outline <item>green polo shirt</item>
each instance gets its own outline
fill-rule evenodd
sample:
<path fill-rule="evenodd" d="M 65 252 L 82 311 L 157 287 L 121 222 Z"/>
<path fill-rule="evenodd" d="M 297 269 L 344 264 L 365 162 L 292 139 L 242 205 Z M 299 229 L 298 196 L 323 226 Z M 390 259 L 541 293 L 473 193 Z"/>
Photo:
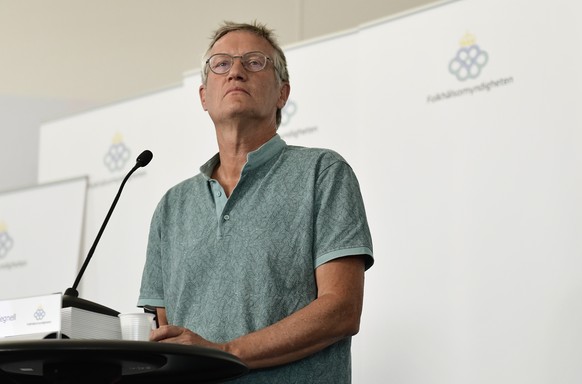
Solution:
<path fill-rule="evenodd" d="M 289 146 L 277 135 L 259 149 L 249 154 L 237 186 L 228 199 L 220 184 L 211 178 L 212 171 L 219 161 L 217 154 L 200 168 L 201 173 L 175 186 L 166 193 L 157 207 L 152 220 L 138 306 L 150 305 L 166 308 L 169 323 L 186 327 L 212 342 L 225 342 L 275 323 L 309 304 L 318 295 L 313 272 L 317 267 L 336 258 L 353 255 L 366 255 L 366 269 L 373 264 L 372 243 L 358 182 L 351 168 L 340 155 L 330 150 Z M 303 360 L 275 368 L 254 371 L 236 381 L 258 383 L 347 383 L 351 382 L 350 351 L 351 340 L 347 338 Z"/>

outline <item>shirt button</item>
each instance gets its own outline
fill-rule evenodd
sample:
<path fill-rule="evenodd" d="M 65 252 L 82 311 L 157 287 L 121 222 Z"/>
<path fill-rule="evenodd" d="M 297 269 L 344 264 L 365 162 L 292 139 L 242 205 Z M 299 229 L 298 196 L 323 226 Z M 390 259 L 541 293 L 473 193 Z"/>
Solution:
<path fill-rule="evenodd" d="M 220 197 L 222 195 L 221 191 L 218 191 L 216 194 L 217 197 Z"/>
<path fill-rule="evenodd" d="M 227 213 L 227 215 L 224 215 L 223 218 L 226 222 L 227 221 L 231 218 L 230 217 Z"/>

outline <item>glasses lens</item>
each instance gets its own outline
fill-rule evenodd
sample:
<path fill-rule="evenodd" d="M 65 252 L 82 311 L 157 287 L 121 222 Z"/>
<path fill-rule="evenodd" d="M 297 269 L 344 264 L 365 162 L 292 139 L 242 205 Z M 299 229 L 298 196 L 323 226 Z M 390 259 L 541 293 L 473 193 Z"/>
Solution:
<path fill-rule="evenodd" d="M 260 71 L 265 68 L 267 61 L 267 57 L 263 54 L 259 52 L 249 52 L 242 56 L 241 58 L 244 68 L 252 72 Z"/>
<path fill-rule="evenodd" d="M 223 54 L 216 54 L 209 58 L 208 63 L 210 68 L 214 73 L 219 74 L 223 74 L 229 71 L 232 66 L 233 60 L 231 56 Z"/>
<path fill-rule="evenodd" d="M 210 57 L 207 62 L 213 73 L 220 74 L 224 74 L 230 71 L 233 65 L 235 58 L 240 58 L 242 64 L 245 69 L 251 72 L 257 72 L 263 70 L 266 66 L 268 58 L 262 52 L 250 52 L 240 56 L 233 56 L 226 54 L 216 54 Z"/>

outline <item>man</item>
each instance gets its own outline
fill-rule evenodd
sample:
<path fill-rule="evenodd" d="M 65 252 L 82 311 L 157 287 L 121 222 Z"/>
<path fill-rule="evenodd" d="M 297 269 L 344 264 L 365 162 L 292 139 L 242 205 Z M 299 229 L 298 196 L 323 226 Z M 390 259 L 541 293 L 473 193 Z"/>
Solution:
<path fill-rule="evenodd" d="M 350 352 L 351 336 L 358 332 L 363 299 L 364 271 L 372 265 L 372 245 L 358 183 L 349 165 L 334 151 L 288 146 L 277 134 L 282 110 L 289 96 L 290 88 L 285 56 L 268 29 L 262 25 L 225 23 L 215 34 L 204 61 L 202 84 L 199 90 L 202 105 L 215 125 L 219 153 L 201 167 L 201 173 L 171 188 L 157 207 L 152 222 L 139 302 L 138 306 L 156 306 L 161 326 L 150 335 L 153 341 L 192 344 L 219 349 L 235 355 L 252 371 L 238 381 L 256 383 L 349 383 L 351 379 Z"/>

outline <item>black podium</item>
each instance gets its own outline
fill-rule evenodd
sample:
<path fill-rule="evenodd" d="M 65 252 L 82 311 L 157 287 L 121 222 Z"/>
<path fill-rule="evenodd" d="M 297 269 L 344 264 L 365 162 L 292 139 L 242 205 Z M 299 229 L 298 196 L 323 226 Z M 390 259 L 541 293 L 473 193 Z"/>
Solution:
<path fill-rule="evenodd" d="M 0 383 L 56 383 L 60 384 L 89 383 L 216 383 L 243 375 L 248 372 L 248 368 L 237 358 L 227 353 L 214 349 L 176 344 L 138 341 L 96 340 L 75 340 L 46 339 L 40 340 L 0 342 Z"/>

